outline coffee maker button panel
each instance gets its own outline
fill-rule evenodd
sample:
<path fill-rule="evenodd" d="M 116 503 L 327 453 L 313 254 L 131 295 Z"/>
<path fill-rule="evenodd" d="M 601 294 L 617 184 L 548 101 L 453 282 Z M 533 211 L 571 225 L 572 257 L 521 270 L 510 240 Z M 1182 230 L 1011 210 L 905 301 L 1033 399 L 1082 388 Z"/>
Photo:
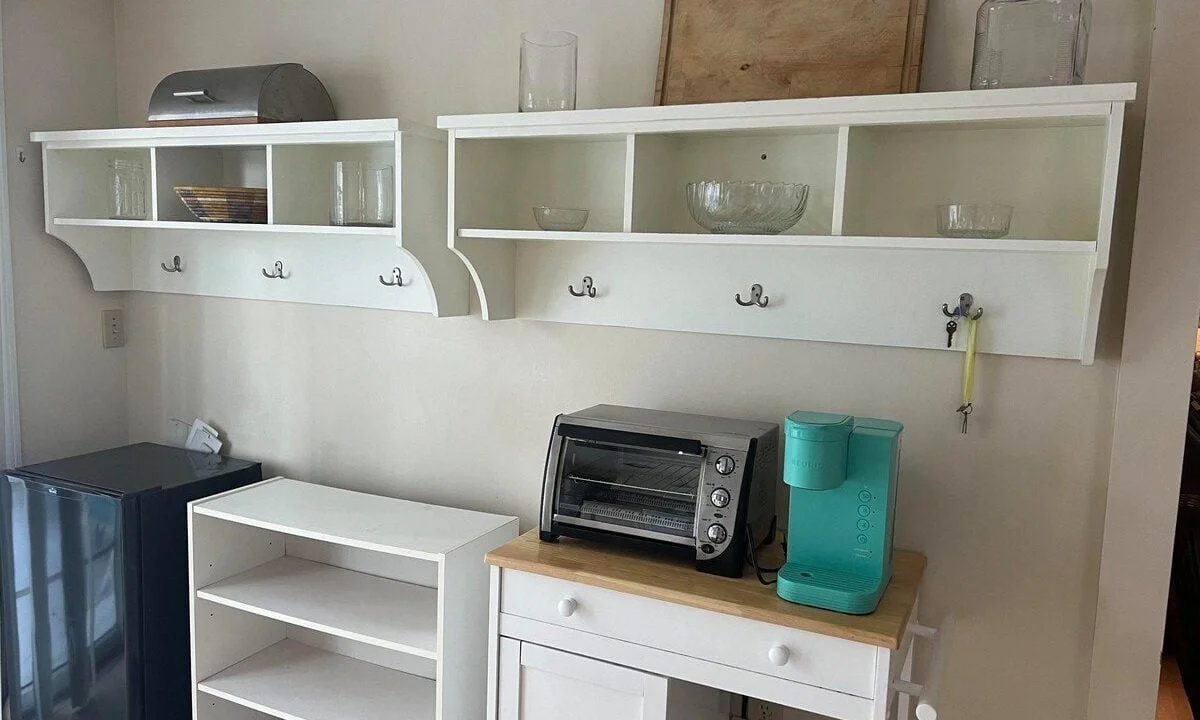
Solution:
<path fill-rule="evenodd" d="M 731 500 L 731 496 L 728 490 L 724 488 L 717 488 L 712 491 L 710 498 L 711 502 L 715 507 L 724 508 L 728 506 Z"/>

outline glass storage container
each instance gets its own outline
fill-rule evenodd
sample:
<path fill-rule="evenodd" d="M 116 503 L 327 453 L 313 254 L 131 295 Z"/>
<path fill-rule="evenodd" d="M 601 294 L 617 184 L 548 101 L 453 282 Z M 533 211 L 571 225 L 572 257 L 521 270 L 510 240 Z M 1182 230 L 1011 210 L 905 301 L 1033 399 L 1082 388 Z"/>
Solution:
<path fill-rule="evenodd" d="M 971 85 L 972 89 L 986 89 L 1081 84 L 1083 80 L 1091 18 L 1090 0 L 985 0 L 978 11 Z"/>
<path fill-rule="evenodd" d="M 334 163 L 331 191 L 330 223 L 336 226 L 392 226 L 394 218 L 394 173 L 392 165 L 364 163 L 357 161 L 339 161 Z"/>
<path fill-rule="evenodd" d="M 521 39 L 519 91 L 519 110 L 523 112 L 537 111 L 572 110 L 576 107 L 577 60 L 578 38 L 574 34 L 563 31 L 523 32 Z"/>
<path fill-rule="evenodd" d="M 145 220 L 147 216 L 146 192 L 147 180 L 144 167 L 140 162 L 122 159 L 110 160 L 110 185 L 108 193 L 109 218 L 121 220 Z"/>

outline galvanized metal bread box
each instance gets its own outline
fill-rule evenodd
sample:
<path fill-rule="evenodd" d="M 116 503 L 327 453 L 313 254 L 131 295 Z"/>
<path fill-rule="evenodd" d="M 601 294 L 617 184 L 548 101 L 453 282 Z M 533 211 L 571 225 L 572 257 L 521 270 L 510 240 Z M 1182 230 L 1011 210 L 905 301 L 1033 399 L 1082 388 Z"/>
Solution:
<path fill-rule="evenodd" d="M 336 114 L 330 95 L 319 79 L 297 62 L 277 64 L 176 72 L 164 78 L 155 89 L 149 102 L 148 123 L 157 126 L 236 124 L 336 120 Z"/>

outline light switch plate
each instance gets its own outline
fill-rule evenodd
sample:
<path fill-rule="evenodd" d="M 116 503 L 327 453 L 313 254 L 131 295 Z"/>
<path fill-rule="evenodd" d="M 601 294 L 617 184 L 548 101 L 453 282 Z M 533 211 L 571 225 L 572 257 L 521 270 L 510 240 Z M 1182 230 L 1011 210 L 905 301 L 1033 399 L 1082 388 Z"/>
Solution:
<path fill-rule="evenodd" d="M 123 315 L 123 309 L 111 309 L 102 311 L 103 348 L 119 348 L 125 346 L 125 335 Z"/>

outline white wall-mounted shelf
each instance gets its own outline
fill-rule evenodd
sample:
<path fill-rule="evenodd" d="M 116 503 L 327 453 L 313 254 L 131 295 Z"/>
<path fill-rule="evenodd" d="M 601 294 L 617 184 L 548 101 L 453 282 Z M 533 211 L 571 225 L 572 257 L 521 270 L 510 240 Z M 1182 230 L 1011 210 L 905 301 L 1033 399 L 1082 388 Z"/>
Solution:
<path fill-rule="evenodd" d="M 446 209 L 443 137 L 435 132 L 402 127 L 396 119 L 307 123 L 72 131 L 32 133 L 31 139 L 43 145 L 46 231 L 71 247 L 85 263 L 96 290 L 133 290 L 356 306 L 425 312 L 441 316 L 464 315 L 468 310 L 468 278 L 441 236 Z M 332 162 L 339 159 L 380 161 L 394 167 L 395 227 L 334 227 L 328 221 Z M 180 183 L 264 187 L 268 195 L 268 219 L 266 224 L 210 223 L 197 221 L 173 192 Z M 147 171 L 147 220 L 112 220 L 107 217 L 108 162 L 118 158 L 140 161 Z M 284 263 L 286 279 L 264 278 L 262 268 L 272 269 L 276 260 Z M 391 279 L 393 268 L 401 269 L 402 287 L 386 287 L 377 278 Z M 167 273 L 160 263 L 170 264 L 179 255 L 183 272 Z"/>
<path fill-rule="evenodd" d="M 192 503 L 189 510 L 190 576 L 192 595 L 193 699 L 195 720 L 245 720 L 240 708 L 287 720 L 330 720 L 334 718 L 455 720 L 482 717 L 486 693 L 488 572 L 482 556 L 517 535 L 516 518 L 415 503 L 277 478 Z"/>
<path fill-rule="evenodd" d="M 729 334 L 946 349 L 943 305 L 970 291 L 987 313 L 980 332 L 983 352 L 1074 359 L 1092 363 L 1109 252 L 1124 106 L 1135 97 L 1135 85 L 1122 84 L 539 113 L 441 117 L 438 125 L 449 132 L 449 244 L 469 267 L 486 319 L 520 318 Z M 707 235 L 690 219 L 683 193 L 687 182 L 707 178 L 804 182 L 811 186 L 807 213 L 795 227 L 776 237 Z M 1016 206 L 1010 237 L 994 241 L 937 237 L 935 206 L 947 202 L 1004 202 Z M 531 208 L 539 205 L 590 209 L 588 224 L 579 234 L 537 230 Z M 760 283 L 771 301 L 767 307 L 741 307 L 733 298 Z M 596 297 L 574 297 L 566 289 L 586 275 L 595 279 Z"/>

